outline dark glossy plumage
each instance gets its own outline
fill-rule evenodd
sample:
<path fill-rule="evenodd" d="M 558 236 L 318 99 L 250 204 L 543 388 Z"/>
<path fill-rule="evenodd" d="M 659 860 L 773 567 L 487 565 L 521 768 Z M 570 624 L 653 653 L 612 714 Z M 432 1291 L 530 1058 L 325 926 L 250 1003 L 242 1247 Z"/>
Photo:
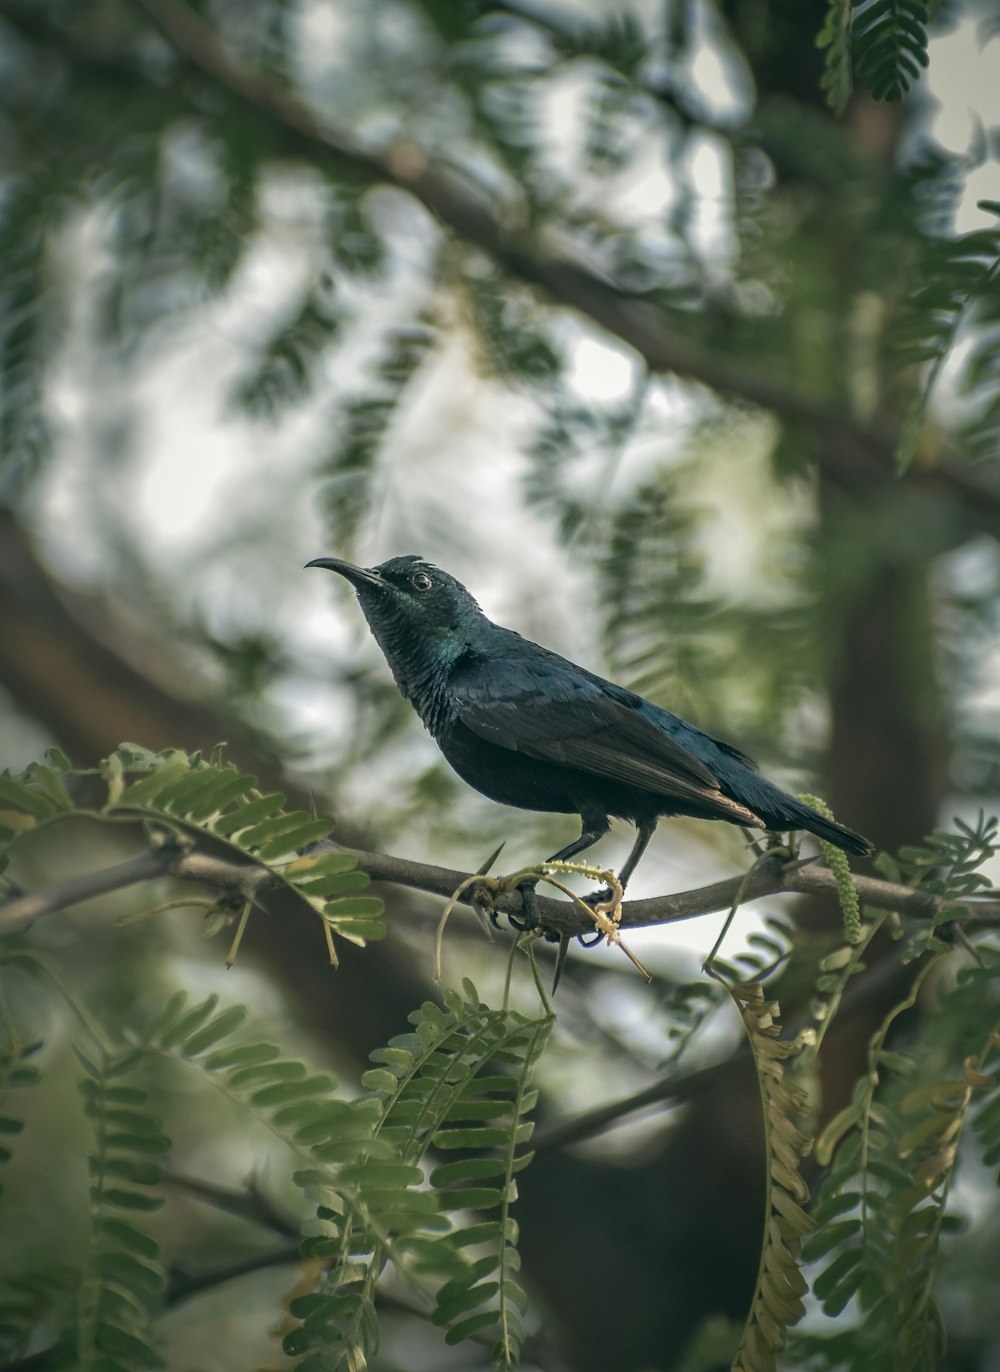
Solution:
<path fill-rule="evenodd" d="M 466 782 L 495 801 L 526 809 L 580 814 L 583 832 L 551 859 L 565 859 L 582 852 L 608 831 L 611 816 L 632 821 L 639 829 L 635 845 L 619 876 L 625 885 L 661 816 L 684 815 L 776 830 L 805 829 L 852 854 L 869 855 L 873 846 L 863 837 L 827 819 L 762 777 L 749 757 L 662 708 L 487 619 L 466 589 L 450 575 L 410 554 L 366 570 L 330 557 L 309 563 L 338 572 L 354 585 L 362 609 L 402 692 L 411 701 L 452 767 Z"/>

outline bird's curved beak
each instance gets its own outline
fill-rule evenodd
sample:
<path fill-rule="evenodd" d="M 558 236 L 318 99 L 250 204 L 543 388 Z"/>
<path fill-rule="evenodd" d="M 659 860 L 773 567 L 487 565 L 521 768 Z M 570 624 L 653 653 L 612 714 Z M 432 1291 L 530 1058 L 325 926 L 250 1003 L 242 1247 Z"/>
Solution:
<path fill-rule="evenodd" d="M 385 584 L 377 571 L 359 567 L 344 560 L 335 558 L 321 557 L 307 562 L 306 567 L 321 567 L 332 571 L 342 576 L 357 588 L 366 585 L 384 586 Z"/>

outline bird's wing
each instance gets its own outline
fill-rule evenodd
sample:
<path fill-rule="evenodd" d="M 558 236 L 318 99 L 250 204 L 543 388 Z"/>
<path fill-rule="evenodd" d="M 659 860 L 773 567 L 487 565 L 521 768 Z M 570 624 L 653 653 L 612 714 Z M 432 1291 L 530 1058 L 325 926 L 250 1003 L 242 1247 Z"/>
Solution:
<path fill-rule="evenodd" d="M 497 746 L 686 803 L 715 810 L 720 817 L 749 824 L 760 823 L 751 810 L 722 794 L 717 777 L 703 761 L 640 713 L 626 692 L 619 700 L 578 669 L 559 671 L 545 663 L 516 665 L 496 663 L 458 675 L 451 683 L 451 703 L 462 723 L 476 735 Z"/>

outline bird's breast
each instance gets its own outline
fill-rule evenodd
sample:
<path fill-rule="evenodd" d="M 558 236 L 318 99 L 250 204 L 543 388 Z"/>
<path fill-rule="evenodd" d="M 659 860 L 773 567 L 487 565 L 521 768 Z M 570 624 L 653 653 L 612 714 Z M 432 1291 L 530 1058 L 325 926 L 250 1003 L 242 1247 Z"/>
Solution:
<path fill-rule="evenodd" d="M 485 740 L 474 733 L 453 715 L 436 737 L 439 747 L 450 766 L 464 781 L 482 794 L 499 803 L 524 809 L 572 814 L 577 808 L 572 795 L 572 779 L 565 768 L 538 761 Z"/>

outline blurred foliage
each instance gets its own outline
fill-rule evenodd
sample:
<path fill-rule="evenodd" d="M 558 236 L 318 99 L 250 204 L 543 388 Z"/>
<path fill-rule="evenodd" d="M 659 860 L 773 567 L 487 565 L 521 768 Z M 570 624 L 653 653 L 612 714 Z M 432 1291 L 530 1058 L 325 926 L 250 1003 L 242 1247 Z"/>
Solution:
<path fill-rule="evenodd" d="M 438 0 L 319 4 L 306 0 L 0 0 L 0 500 L 42 553 L 30 566 L 0 545 L 2 736 L 16 746 L 26 717 L 59 744 L 109 729 L 87 667 L 104 662 L 106 686 L 132 665 L 131 694 L 107 692 L 114 739 L 145 723 L 138 745 L 78 772 L 57 752 L 0 785 L 10 895 L 122 859 L 142 830 L 260 870 L 349 945 L 339 978 L 307 992 L 330 949 L 308 946 L 278 992 L 259 990 L 258 1027 L 213 1000 L 222 960 L 187 936 L 193 907 L 217 933 L 249 907 L 166 879 L 108 910 L 129 917 L 169 904 L 164 920 L 106 931 L 91 912 L 4 944 L 0 1146 L 19 1223 L 4 1232 L 0 1348 L 14 1366 L 148 1367 L 171 1348 L 186 1300 L 216 1290 L 233 1367 L 281 1358 L 274 1338 L 238 1348 L 246 1273 L 273 1268 L 267 1317 L 305 1367 L 360 1366 L 446 1365 L 442 1340 L 472 1336 L 457 1366 L 510 1365 L 714 1369 L 738 1347 L 745 1367 L 989 1368 L 997 1335 L 961 1295 L 992 1308 L 1000 1240 L 984 1168 L 996 1165 L 996 950 L 992 934 L 865 908 L 860 945 L 840 948 L 829 928 L 757 933 L 757 953 L 729 971 L 754 1054 L 739 1056 L 716 983 L 688 981 L 666 953 L 646 999 L 608 968 L 574 964 L 553 1026 L 527 975 L 506 994 L 499 950 L 448 932 L 478 983 L 414 1010 L 390 954 L 426 973 L 430 919 L 407 907 L 386 943 L 363 948 L 373 980 L 350 1002 L 351 953 L 387 930 L 349 857 L 298 852 L 328 828 L 311 796 L 356 840 L 473 867 L 515 822 L 472 796 L 439 762 L 366 645 L 318 646 L 289 568 L 329 546 L 363 561 L 414 549 L 454 567 L 477 595 L 514 599 L 516 618 L 778 765 L 798 761 L 820 791 L 828 724 L 838 744 L 836 810 L 874 814 L 894 852 L 883 873 L 960 902 L 985 883 L 995 831 L 965 820 L 997 795 L 998 240 L 995 196 L 972 219 L 967 187 L 996 163 L 996 130 L 976 130 L 964 151 L 934 144 L 917 92 L 940 35 L 977 24 L 983 45 L 1000 33 L 986 6 L 889 0 L 764 7 L 754 0 L 625 8 Z M 651 1129 L 572 1153 L 524 1152 L 532 1106 L 587 1111 L 654 1080 L 750 1061 L 766 1114 L 764 1169 L 737 1091 L 705 1094 Z M 184 735 L 194 697 L 212 710 L 209 739 L 239 733 L 255 773 L 280 756 L 305 774 L 262 785 Z M 229 487 L 214 486 L 209 437 L 157 458 L 157 423 L 190 405 L 235 451 Z M 825 1177 L 806 1201 L 801 1082 L 828 1094 L 816 1107 Z M 308 994 L 351 1006 L 304 1044 Z M 746 1156 L 769 1187 L 764 1231 L 743 1182 Z M 186 1174 L 210 1177 L 208 1217 L 183 1208 Z M 798 1245 L 807 1226 L 808 1321 L 782 1346 L 802 1303 Z M 522 840 L 548 852 L 553 823 L 520 818 Z M 950 798 L 967 818 L 920 842 Z M 79 628 L 46 641 L 57 602 Z M 376 998 L 403 1036 L 365 1018 Z M 894 828 L 915 795 L 923 828 Z M 791 1031 L 772 1034 L 779 985 Z M 532 1178 L 563 1205 L 554 1225 Z"/>
<path fill-rule="evenodd" d="M 194 1006 L 182 989 L 142 1022 L 101 1023 L 56 966 L 15 937 L 7 937 L 0 965 L 23 967 L 78 1023 L 73 1040 L 88 1135 L 88 1237 L 76 1276 L 59 1267 L 50 1285 L 20 1272 L 4 1294 L 0 1329 L 12 1365 L 54 1321 L 61 1326 L 44 1355 L 46 1366 L 137 1369 L 159 1366 L 157 1322 L 174 1301 L 199 1289 L 165 1270 L 162 1245 L 146 1222 L 170 1197 L 164 1113 L 172 1108 L 168 1081 L 149 1068 L 158 1058 L 195 1072 L 284 1144 L 289 1180 L 304 1193 L 301 1254 L 306 1272 L 288 1306 L 294 1322 L 282 1344 L 302 1369 L 364 1367 L 378 1352 L 381 1293 L 402 1281 L 413 1316 L 444 1330 L 447 1343 L 487 1337 L 493 1368 L 514 1368 L 532 1318 L 530 1296 L 520 1280 L 515 1176 L 529 1166 L 535 1071 L 553 1027 L 553 1012 L 530 959 L 538 1006 L 528 1015 L 509 1005 L 511 968 L 501 1006 L 492 1009 L 469 981 L 409 1015 L 413 1029 L 374 1052 L 359 1095 L 343 1092 L 329 1073 L 315 1073 L 277 1044 L 248 1035 L 245 1006 L 220 1007 L 216 993 Z M 958 1224 L 946 1205 L 966 1116 L 971 1109 L 990 1164 L 996 1160 L 995 1060 L 1000 1044 L 1000 956 L 985 941 L 920 1027 L 912 1052 L 888 1046 L 888 1033 L 953 947 L 945 931 L 987 882 L 978 869 L 997 850 L 997 822 L 982 820 L 880 862 L 887 876 L 938 895 L 946 903 L 932 916 L 893 918 L 901 959 L 918 964 L 917 976 L 877 1029 L 851 1104 L 826 1125 L 819 1142 L 820 1161 L 833 1162 L 813 1210 L 800 1165 L 813 1143 L 803 1128 L 809 1093 L 785 1069 L 816 1058 L 886 911 L 815 965 L 814 1024 L 784 1039 L 765 983 L 791 954 L 795 932 L 774 927 L 732 965 L 708 962 L 705 970 L 728 991 L 744 1024 L 761 1095 L 767 1163 L 765 1222 L 757 1285 L 733 1364 L 737 1372 L 773 1372 L 788 1329 L 802 1317 L 807 1286 L 798 1254 L 810 1263 L 834 1254 L 813 1288 L 827 1315 L 838 1316 L 856 1294 L 862 1311 L 853 1335 L 808 1333 L 792 1346 L 790 1366 L 879 1366 L 891 1341 L 894 1368 L 935 1367 L 944 1329 L 931 1295 L 943 1234 Z M 278 882 L 319 910 L 330 929 L 360 944 L 381 936 L 380 901 L 348 894 L 360 885 L 351 853 L 315 849 L 330 823 L 279 810 L 281 796 L 261 795 L 232 766 L 171 753 L 156 758 L 127 744 L 102 764 L 103 806 L 91 801 L 93 775 L 71 773 L 58 755 L 0 783 L 4 864 L 28 835 L 57 830 L 74 811 L 74 795 L 106 823 L 143 824 L 161 873 L 218 887 L 216 902 L 177 895 L 129 918 L 202 904 L 217 921 L 239 902 L 231 865 L 214 877 L 211 866 L 240 854 L 245 904 L 261 903 Z M 23 1132 L 21 1091 L 45 1087 L 46 1044 L 25 1040 L 5 1002 L 0 1003 L 7 1040 L 1 1069 L 6 1102 L 0 1132 L 15 1140 Z M 718 1003 L 701 988 L 678 987 L 657 1006 L 685 1042 L 700 1032 Z M 206 1276 L 205 1286 L 290 1257 L 285 1246 L 226 1275 Z M 231 1191 L 201 1183 L 200 1194 L 224 1210 L 234 1207 Z M 268 1202 L 248 1197 L 247 1215 L 276 1228 Z M 76 1284 L 72 1315 L 64 1295 Z"/>

